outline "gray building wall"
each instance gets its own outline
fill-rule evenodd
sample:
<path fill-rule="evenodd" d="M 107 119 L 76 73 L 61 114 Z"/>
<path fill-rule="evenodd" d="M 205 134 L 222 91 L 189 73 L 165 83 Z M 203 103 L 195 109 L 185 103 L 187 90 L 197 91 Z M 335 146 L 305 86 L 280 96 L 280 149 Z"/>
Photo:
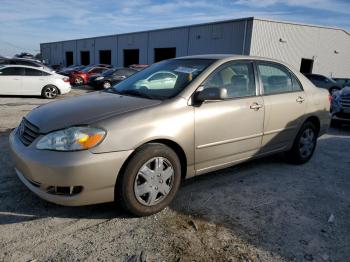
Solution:
<path fill-rule="evenodd" d="M 106 37 L 100 37 L 95 39 L 94 48 L 94 54 L 95 62 L 93 63 L 99 63 L 100 61 L 100 50 L 111 50 L 111 60 L 112 64 L 116 64 L 118 63 L 117 56 L 118 51 L 117 42 L 117 36 L 108 36 Z"/>
<path fill-rule="evenodd" d="M 272 58 L 284 61 L 290 64 L 299 70 L 301 63 L 301 59 L 305 58 L 314 60 L 313 73 L 336 77 L 350 77 L 350 35 L 346 32 L 340 29 L 336 29 L 314 26 L 254 19 L 253 25 L 250 55 L 266 57 Z"/>
<path fill-rule="evenodd" d="M 90 51 L 90 63 L 99 63 L 99 50 L 112 50 L 112 64 L 115 66 L 123 66 L 124 62 L 124 49 L 139 49 L 139 64 L 150 64 L 154 63 L 154 48 L 167 48 L 176 47 L 176 57 L 182 56 L 209 53 L 249 54 L 249 50 L 252 25 L 252 18 L 241 19 L 214 23 L 165 29 L 154 30 L 143 32 L 116 35 L 74 40 L 41 44 L 41 48 L 44 59 L 48 60 L 50 64 L 66 64 L 65 57 L 65 52 L 69 51 L 73 51 L 74 55 L 74 64 L 81 64 L 80 51 Z M 61 49 L 56 49 L 56 45 L 60 45 Z"/>
<path fill-rule="evenodd" d="M 119 35 L 117 36 L 118 40 L 118 47 L 117 62 L 116 66 L 123 66 L 124 60 L 124 49 L 139 49 L 139 59 L 140 64 L 148 64 L 148 33 L 146 32 L 142 32 L 140 33 L 135 33 Z"/>
<path fill-rule="evenodd" d="M 112 56 L 112 65 L 117 66 L 123 66 L 124 60 L 124 49 L 139 49 L 139 64 L 152 64 L 154 60 L 154 48 L 176 48 L 176 57 L 180 56 L 211 53 L 254 55 L 278 59 L 286 62 L 300 70 L 301 58 L 314 59 L 313 72 L 335 77 L 350 77 L 350 35 L 345 30 L 283 22 L 252 18 L 244 18 L 235 20 L 165 29 L 84 39 L 41 44 L 41 51 L 44 59 L 48 60 L 50 64 L 66 64 L 65 57 L 65 51 L 74 51 L 74 64 L 80 64 L 80 51 L 90 51 L 90 63 L 99 63 L 99 50 L 111 50 Z"/>

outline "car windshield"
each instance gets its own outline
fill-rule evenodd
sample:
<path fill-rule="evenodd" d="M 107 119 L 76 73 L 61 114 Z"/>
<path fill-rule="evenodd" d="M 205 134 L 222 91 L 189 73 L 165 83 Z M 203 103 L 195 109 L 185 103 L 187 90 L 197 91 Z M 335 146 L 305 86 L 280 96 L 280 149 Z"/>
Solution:
<path fill-rule="evenodd" d="M 171 60 L 166 60 L 155 64 L 135 74 L 106 91 L 109 92 L 113 92 L 121 94 L 144 97 L 152 99 L 167 99 L 175 96 L 178 94 L 209 66 L 216 60 L 211 59 L 175 59 Z"/>
<path fill-rule="evenodd" d="M 118 70 L 119 69 L 112 68 L 114 69 L 110 69 L 106 71 L 101 74 L 103 76 L 111 76 L 114 72 Z"/>

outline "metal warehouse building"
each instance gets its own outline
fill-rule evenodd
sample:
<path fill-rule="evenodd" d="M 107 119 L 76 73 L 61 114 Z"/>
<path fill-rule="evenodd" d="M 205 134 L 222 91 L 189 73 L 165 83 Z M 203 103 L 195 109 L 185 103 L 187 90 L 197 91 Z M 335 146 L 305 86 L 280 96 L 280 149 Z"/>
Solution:
<path fill-rule="evenodd" d="M 150 64 L 165 59 L 182 56 L 200 54 L 239 54 L 268 57 L 284 61 L 306 73 L 312 72 L 335 77 L 350 77 L 350 34 L 345 30 L 320 26 L 268 20 L 251 17 L 247 18 L 210 23 L 132 33 L 47 43 L 40 44 L 42 57 L 53 65 L 88 64 L 105 63 L 117 66 L 127 66 L 131 64 Z"/>

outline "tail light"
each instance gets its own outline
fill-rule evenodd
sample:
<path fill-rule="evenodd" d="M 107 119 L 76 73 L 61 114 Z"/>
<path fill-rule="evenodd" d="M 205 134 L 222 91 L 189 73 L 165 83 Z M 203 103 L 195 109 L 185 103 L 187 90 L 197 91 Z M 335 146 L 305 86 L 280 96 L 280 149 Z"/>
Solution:
<path fill-rule="evenodd" d="M 332 103 L 333 97 L 334 96 L 330 95 L 328 96 L 329 102 L 330 103 Z"/>
<path fill-rule="evenodd" d="M 67 77 L 63 77 L 65 78 L 61 79 L 65 82 L 69 83 L 70 81 L 71 80 Z"/>

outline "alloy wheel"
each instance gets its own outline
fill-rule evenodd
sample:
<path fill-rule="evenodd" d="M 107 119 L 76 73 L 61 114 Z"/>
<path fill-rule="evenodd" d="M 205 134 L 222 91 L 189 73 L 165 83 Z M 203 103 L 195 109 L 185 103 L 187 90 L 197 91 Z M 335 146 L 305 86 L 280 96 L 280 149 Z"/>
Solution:
<path fill-rule="evenodd" d="M 111 83 L 107 81 L 103 83 L 103 87 L 106 89 L 111 87 Z"/>
<path fill-rule="evenodd" d="M 47 87 L 44 92 L 45 93 L 45 97 L 50 98 L 55 98 L 57 95 L 57 89 L 54 87 Z"/>
<path fill-rule="evenodd" d="M 312 153 L 314 149 L 315 145 L 315 135 L 314 131 L 310 128 L 306 128 L 300 138 L 299 145 L 299 151 L 302 157 L 305 158 L 309 157 Z"/>

